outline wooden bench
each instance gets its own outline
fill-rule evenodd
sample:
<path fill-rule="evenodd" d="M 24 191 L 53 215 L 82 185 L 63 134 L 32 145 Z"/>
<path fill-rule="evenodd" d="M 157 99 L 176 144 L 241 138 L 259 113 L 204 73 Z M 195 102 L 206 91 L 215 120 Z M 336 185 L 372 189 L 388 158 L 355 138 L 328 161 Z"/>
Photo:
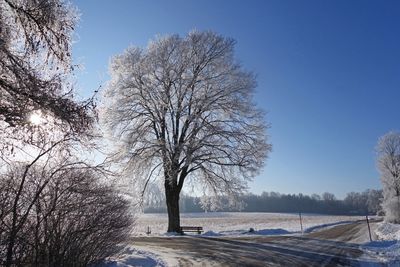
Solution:
<path fill-rule="evenodd" d="M 197 232 L 198 234 L 202 234 L 200 233 L 203 232 L 203 227 L 197 226 L 181 226 L 180 228 L 180 232 L 183 236 L 184 232 Z"/>

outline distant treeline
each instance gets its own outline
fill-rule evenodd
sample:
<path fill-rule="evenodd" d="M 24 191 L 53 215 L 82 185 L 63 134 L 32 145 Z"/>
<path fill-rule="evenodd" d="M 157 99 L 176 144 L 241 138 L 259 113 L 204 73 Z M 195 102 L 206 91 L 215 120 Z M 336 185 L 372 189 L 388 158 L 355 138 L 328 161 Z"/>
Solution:
<path fill-rule="evenodd" d="M 382 190 L 367 190 L 363 192 L 349 192 L 343 200 L 338 200 L 334 194 L 326 192 L 321 195 L 313 194 L 311 196 L 302 194 L 283 194 L 275 192 L 264 192 L 260 195 L 252 194 L 243 195 L 240 200 L 244 204 L 239 208 L 223 208 L 218 211 L 233 211 L 256 212 L 279 212 L 292 213 L 296 212 L 341 215 L 374 215 L 379 213 L 381 209 L 380 205 L 382 197 Z M 204 212 L 204 209 L 202 208 L 200 198 L 186 195 L 182 195 L 180 201 L 180 212 Z M 143 208 L 145 213 L 159 213 L 166 212 L 165 201 L 160 200 L 151 205 L 147 205 Z"/>

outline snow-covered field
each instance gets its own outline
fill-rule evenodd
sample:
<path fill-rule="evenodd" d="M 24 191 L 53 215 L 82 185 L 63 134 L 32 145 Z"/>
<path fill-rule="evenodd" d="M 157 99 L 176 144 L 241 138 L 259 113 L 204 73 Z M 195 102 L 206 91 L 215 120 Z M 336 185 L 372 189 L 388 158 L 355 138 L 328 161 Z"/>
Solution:
<path fill-rule="evenodd" d="M 279 229 L 292 233 L 301 231 L 299 214 L 269 213 L 232 212 L 231 212 L 209 212 L 205 213 L 185 213 L 181 214 L 181 225 L 186 226 L 202 226 L 205 233 L 216 233 L 226 235 L 238 234 L 248 231 L 251 227 L 256 231 L 264 230 Z M 149 226 L 152 235 L 162 235 L 166 233 L 168 221 L 167 214 L 140 214 L 137 219 L 134 234 L 137 235 L 145 235 Z M 303 231 L 316 226 L 364 219 L 366 217 L 358 216 L 333 216 L 309 214 L 302 214 Z M 279 231 L 279 235 L 285 232 Z M 272 235 L 275 232 L 269 231 Z"/>

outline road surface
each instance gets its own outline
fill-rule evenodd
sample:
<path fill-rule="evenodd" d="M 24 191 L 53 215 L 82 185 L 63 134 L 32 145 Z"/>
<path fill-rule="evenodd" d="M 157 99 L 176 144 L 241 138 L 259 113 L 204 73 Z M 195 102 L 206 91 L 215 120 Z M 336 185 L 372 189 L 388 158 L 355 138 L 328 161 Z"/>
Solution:
<path fill-rule="evenodd" d="M 235 237 L 203 237 L 194 235 L 179 237 L 133 237 L 134 247 L 150 249 L 155 253 L 159 252 L 171 259 L 179 266 L 385 266 L 371 255 L 365 255 L 359 248 L 358 244 L 332 240 L 328 239 L 340 239 L 340 235 L 347 241 L 358 238 L 362 235 L 368 235 L 368 232 L 364 232 L 366 226 L 361 222 L 337 226 L 303 236 L 288 235 L 284 236 L 258 236 L 247 235 Z"/>

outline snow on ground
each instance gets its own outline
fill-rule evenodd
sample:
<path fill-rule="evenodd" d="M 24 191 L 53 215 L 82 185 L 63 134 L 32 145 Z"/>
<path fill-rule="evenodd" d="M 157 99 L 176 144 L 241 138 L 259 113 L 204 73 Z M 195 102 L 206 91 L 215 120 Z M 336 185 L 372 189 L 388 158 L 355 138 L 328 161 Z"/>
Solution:
<path fill-rule="evenodd" d="M 316 225 L 309 227 L 304 230 L 304 233 L 310 233 L 324 228 L 325 229 L 327 228 L 336 226 L 342 224 L 347 224 L 355 221 L 353 220 L 349 220 L 345 221 L 337 221 L 335 222 L 322 224 Z"/>
<path fill-rule="evenodd" d="M 95 267 L 128 267 L 132 266 L 151 267 L 178 266 L 175 261 L 171 260 L 167 253 L 163 253 L 157 249 L 157 255 L 149 251 L 155 250 L 150 247 L 142 248 L 138 248 L 130 246 L 127 246 L 117 255 L 108 260 L 94 266 Z"/>
<path fill-rule="evenodd" d="M 265 213 L 213 212 L 207 213 L 187 213 L 181 214 L 181 225 L 194 226 L 202 226 L 204 231 L 203 236 L 211 237 L 226 236 L 233 236 L 246 234 L 263 235 L 300 234 L 300 222 L 298 214 Z M 95 267 L 101 267 L 154 266 L 176 266 L 180 264 L 170 257 L 175 252 L 166 250 L 161 252 L 160 248 L 128 246 L 119 255 Z M 169 236 L 165 233 L 167 228 L 167 214 L 140 214 L 136 221 L 135 231 L 134 235 L 139 236 Z M 307 214 L 302 214 L 303 231 L 308 233 L 326 227 L 331 227 L 338 224 L 348 223 L 365 218 L 361 216 L 334 216 Z M 146 234 L 149 227 L 152 234 Z"/>
<path fill-rule="evenodd" d="M 376 228 L 375 233 L 379 240 L 374 241 L 363 244 L 361 247 L 366 253 L 372 253 L 380 257 L 382 261 L 386 263 L 389 266 L 400 266 L 400 225 L 384 222 L 380 222 Z"/>
<path fill-rule="evenodd" d="M 206 213 L 185 213 L 181 214 L 181 225 L 194 226 L 202 226 L 205 233 L 211 231 L 214 233 L 222 235 L 235 235 L 247 232 L 252 228 L 256 231 L 278 229 L 282 235 L 282 231 L 287 231 L 287 233 L 300 232 L 301 228 L 298 214 L 268 213 L 231 212 L 208 212 Z M 146 233 L 149 226 L 152 236 L 165 234 L 167 227 L 167 214 L 139 214 L 137 220 L 134 234 L 138 236 L 147 234 Z M 365 218 L 361 216 L 334 216 L 307 214 L 302 214 L 303 230 L 313 227 L 321 225 L 335 224 L 339 222 L 350 222 Z M 263 234 L 261 231 L 259 234 Z"/>
<path fill-rule="evenodd" d="M 257 230 L 251 229 L 244 231 L 246 230 L 236 230 L 216 232 L 212 231 L 208 231 L 200 235 L 202 236 L 209 237 L 228 236 L 249 235 L 280 235 L 291 234 L 294 232 L 290 232 L 286 230 L 280 228 L 277 228 L 273 229 L 267 229 Z"/>
<path fill-rule="evenodd" d="M 375 231 L 375 232 L 379 239 L 384 240 L 400 240 L 400 224 L 395 224 L 383 222 L 382 222 L 380 223 L 379 223 L 377 228 Z"/>

